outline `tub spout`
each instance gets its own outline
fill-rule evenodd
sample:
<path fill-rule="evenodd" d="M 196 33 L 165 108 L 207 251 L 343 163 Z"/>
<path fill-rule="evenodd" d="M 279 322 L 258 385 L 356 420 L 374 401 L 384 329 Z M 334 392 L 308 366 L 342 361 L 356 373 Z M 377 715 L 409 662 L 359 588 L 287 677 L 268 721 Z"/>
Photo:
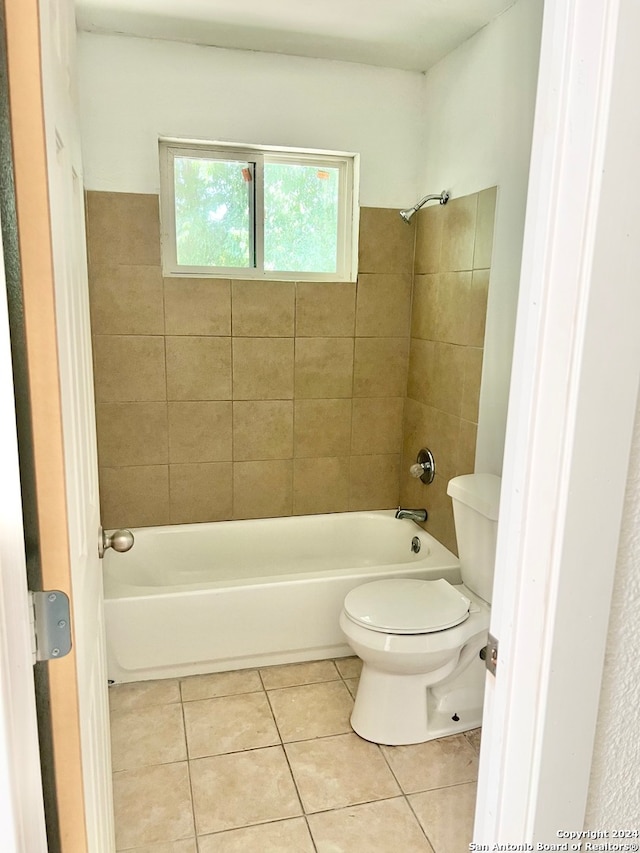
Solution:
<path fill-rule="evenodd" d="M 418 522 L 426 522 L 428 514 L 426 509 L 411 509 L 398 507 L 395 517 L 398 519 L 409 519 Z"/>

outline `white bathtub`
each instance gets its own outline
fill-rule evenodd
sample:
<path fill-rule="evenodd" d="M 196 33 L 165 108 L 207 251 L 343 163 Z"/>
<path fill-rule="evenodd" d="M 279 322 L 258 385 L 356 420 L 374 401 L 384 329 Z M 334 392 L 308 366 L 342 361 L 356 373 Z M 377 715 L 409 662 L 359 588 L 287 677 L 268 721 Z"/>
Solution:
<path fill-rule="evenodd" d="M 104 558 L 108 678 L 120 682 L 180 676 L 350 655 L 338 622 L 344 596 L 354 587 L 367 581 L 393 576 L 460 581 L 459 564 L 455 556 L 412 521 L 395 519 L 393 511 L 373 511 L 134 529 L 135 547 L 125 555 L 108 550 Z M 411 552 L 412 537 L 421 539 L 420 553 Z"/>

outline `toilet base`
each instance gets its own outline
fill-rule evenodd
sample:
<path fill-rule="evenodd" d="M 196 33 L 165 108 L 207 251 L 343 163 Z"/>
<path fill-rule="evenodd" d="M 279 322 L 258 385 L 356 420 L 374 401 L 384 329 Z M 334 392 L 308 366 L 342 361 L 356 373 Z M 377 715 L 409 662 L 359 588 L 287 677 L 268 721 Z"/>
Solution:
<path fill-rule="evenodd" d="M 419 743 L 481 726 L 486 668 L 480 659 L 473 661 L 462 673 L 442 684 L 431 685 L 430 676 L 405 675 L 382 672 L 364 663 L 351 719 L 352 728 L 361 738 L 375 743 L 389 745 L 405 745 Z"/>

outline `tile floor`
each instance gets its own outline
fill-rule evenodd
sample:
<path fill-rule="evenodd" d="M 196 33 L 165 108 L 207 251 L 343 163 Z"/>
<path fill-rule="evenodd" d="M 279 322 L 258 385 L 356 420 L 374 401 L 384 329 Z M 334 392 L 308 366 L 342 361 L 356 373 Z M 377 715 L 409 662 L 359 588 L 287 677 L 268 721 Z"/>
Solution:
<path fill-rule="evenodd" d="M 117 850 L 139 853 L 387 853 L 464 853 L 471 838 L 479 744 L 479 730 L 412 746 L 391 747 L 374 745 L 356 736 L 348 725 L 360 667 L 356 657 L 110 687 L 114 795 Z"/>

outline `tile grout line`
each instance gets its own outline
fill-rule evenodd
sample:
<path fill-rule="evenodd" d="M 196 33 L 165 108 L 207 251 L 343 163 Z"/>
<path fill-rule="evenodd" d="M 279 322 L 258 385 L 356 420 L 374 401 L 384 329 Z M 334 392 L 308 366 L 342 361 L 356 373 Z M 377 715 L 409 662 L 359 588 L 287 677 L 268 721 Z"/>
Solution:
<path fill-rule="evenodd" d="M 314 850 L 317 853 L 317 847 L 307 819 L 307 815 L 293 770 L 282 737 L 275 713 L 273 709 L 269 695 L 269 691 L 264 686 L 264 682 L 261 671 L 258 669 L 258 674 L 263 687 L 270 710 L 281 742 L 281 746 L 294 787 L 301 811 L 301 815 L 303 818 Z"/>
<path fill-rule="evenodd" d="M 193 822 L 193 829 L 196 846 L 197 851 L 200 845 L 197 840 L 198 835 L 195 808 L 194 794 L 191 773 L 191 761 L 189 753 L 189 747 L 187 735 L 187 729 L 184 704 L 182 696 L 182 679 L 178 679 L 178 687 L 180 695 L 180 704 L 183 723 L 188 776 L 191 805 L 191 810 Z"/>

